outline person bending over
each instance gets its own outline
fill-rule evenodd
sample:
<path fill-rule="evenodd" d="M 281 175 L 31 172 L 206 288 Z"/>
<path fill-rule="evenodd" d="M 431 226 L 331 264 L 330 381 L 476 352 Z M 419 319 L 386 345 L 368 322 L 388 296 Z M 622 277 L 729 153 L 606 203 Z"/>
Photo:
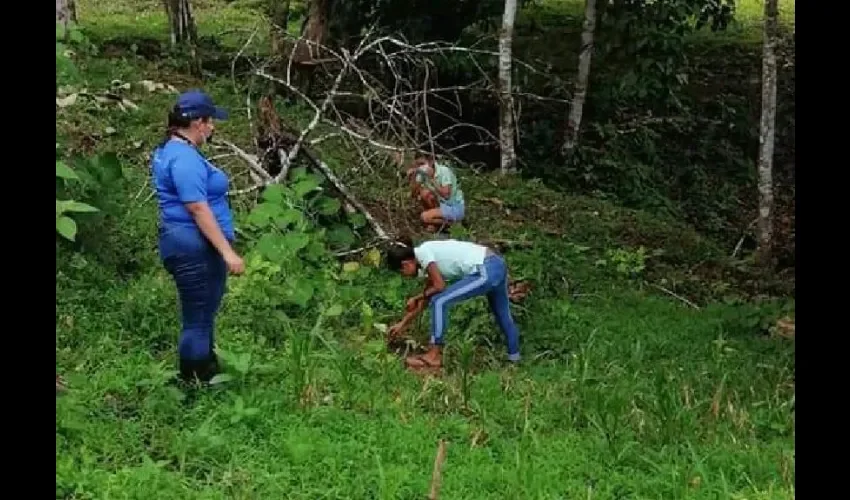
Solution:
<path fill-rule="evenodd" d="M 424 309 L 425 304 L 429 304 L 431 313 L 431 335 L 429 349 L 422 355 L 408 357 L 406 363 L 410 368 L 442 367 L 442 349 L 444 342 L 444 333 L 448 323 L 448 308 L 454 304 L 486 294 L 490 309 L 506 340 L 508 359 L 513 362 L 520 361 L 519 342 L 519 332 L 511 316 L 508 292 L 508 269 L 504 258 L 489 248 L 474 243 L 450 239 L 425 242 L 415 247 L 407 237 L 387 250 L 386 261 L 389 268 L 407 277 L 426 277 L 426 287 L 424 292 L 408 299 L 406 317 L 387 331 L 391 338 L 401 334 L 415 315 L 409 312 Z"/>

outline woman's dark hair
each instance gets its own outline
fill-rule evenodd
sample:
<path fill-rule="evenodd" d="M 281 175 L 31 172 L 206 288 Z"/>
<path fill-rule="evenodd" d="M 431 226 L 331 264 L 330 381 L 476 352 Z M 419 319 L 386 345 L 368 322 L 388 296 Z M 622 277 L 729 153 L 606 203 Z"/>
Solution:
<path fill-rule="evenodd" d="M 398 271 L 401 269 L 402 262 L 415 258 L 412 239 L 407 236 L 403 236 L 396 241 L 391 243 L 390 247 L 386 251 L 386 263 L 389 270 Z"/>
<path fill-rule="evenodd" d="M 165 131 L 164 138 L 161 144 L 162 146 L 171 139 L 171 138 L 179 129 L 188 128 L 193 120 L 198 118 L 190 118 L 183 116 L 179 107 L 176 104 L 168 113 L 166 130 Z M 207 117 L 201 118 L 204 122 L 210 118 Z"/>

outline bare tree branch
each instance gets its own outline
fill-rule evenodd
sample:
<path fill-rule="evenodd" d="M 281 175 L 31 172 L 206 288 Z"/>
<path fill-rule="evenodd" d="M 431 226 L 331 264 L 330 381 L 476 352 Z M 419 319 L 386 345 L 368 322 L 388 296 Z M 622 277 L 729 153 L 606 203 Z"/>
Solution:
<path fill-rule="evenodd" d="M 281 87 L 312 110 L 312 117 L 307 123 L 291 130 L 274 150 L 279 155 L 281 171 L 272 176 L 259 165 L 259 160 L 229 143 L 230 150 L 247 163 L 255 177 L 255 184 L 230 192 L 234 195 L 254 192 L 270 184 L 284 182 L 293 161 L 298 157 L 306 157 L 311 167 L 326 177 L 345 200 L 345 207 L 362 212 L 380 240 L 390 240 L 390 235 L 358 200 L 330 168 L 309 148 L 330 140 L 339 141 L 360 160 L 351 167 L 352 171 L 372 171 L 373 165 L 387 161 L 387 153 L 426 152 L 463 163 L 456 155 L 458 151 L 475 146 L 495 147 L 500 141 L 493 131 L 479 125 L 463 121 L 462 93 L 474 98 L 491 100 L 501 94 L 495 78 L 485 67 L 494 68 L 498 52 L 437 42 L 414 45 L 394 36 L 374 36 L 370 30 L 351 51 L 326 47 L 304 37 L 295 37 L 281 30 L 279 37 L 293 47 L 289 54 L 275 54 L 276 58 L 254 67 L 251 74 Z M 468 57 L 479 76 L 470 84 L 439 86 L 434 57 Z M 317 97 L 295 83 L 293 72 L 305 71 L 310 74 L 319 67 L 329 78 L 330 85 Z M 557 98 L 510 91 L 512 98 L 564 103 L 569 102 Z M 534 74 L 555 78 L 524 62 L 515 60 L 514 64 Z M 305 59 L 297 55 L 306 46 L 310 53 L 320 53 L 324 59 Z M 255 37 L 253 32 L 240 55 Z M 274 73 L 274 67 L 280 68 L 281 76 Z"/>

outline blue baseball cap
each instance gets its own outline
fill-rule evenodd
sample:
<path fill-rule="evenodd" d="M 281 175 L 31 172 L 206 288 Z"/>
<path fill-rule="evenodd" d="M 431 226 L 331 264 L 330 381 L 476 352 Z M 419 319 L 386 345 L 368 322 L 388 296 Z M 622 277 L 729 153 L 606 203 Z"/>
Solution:
<path fill-rule="evenodd" d="M 229 117 L 227 111 L 215 105 L 211 97 L 200 90 L 194 89 L 182 93 L 178 98 L 176 104 L 176 109 L 180 112 L 183 117 L 193 119 L 211 117 L 218 120 L 225 120 Z"/>

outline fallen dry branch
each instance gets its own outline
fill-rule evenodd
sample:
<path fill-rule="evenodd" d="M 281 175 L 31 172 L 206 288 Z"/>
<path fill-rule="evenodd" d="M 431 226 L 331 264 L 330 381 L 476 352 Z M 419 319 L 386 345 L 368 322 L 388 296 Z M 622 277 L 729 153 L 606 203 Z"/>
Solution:
<path fill-rule="evenodd" d="M 284 182 L 294 159 L 302 153 L 312 168 L 325 177 L 344 198 L 346 208 L 361 211 L 381 241 L 391 240 L 390 235 L 319 156 L 307 149 L 331 138 L 340 141 L 370 170 L 373 163 L 385 161 L 386 153 L 429 153 L 463 163 L 455 154 L 461 149 L 476 146 L 497 146 L 500 140 L 486 128 L 458 119 L 464 112 L 460 93 L 481 93 L 493 97 L 500 94 L 493 75 L 488 74 L 479 58 L 496 59 L 499 52 L 436 42 L 414 45 L 394 36 L 374 36 L 370 31 L 351 49 L 333 49 L 303 38 L 281 33 L 294 46 L 308 46 L 324 55 L 322 60 L 296 61 L 295 49 L 288 54 L 284 74 L 275 74 L 271 68 L 283 67 L 276 61 L 267 61 L 254 67 L 250 74 L 280 87 L 312 109 L 312 119 L 300 128 L 291 128 L 284 141 L 266 147 L 266 152 L 254 158 L 228 142 L 230 149 L 249 164 L 254 181 L 252 185 L 232 191 L 233 195 L 251 193 L 271 184 Z M 467 57 L 481 74 L 469 85 L 440 87 L 433 57 Z M 319 98 L 313 97 L 293 82 L 294 72 L 305 71 L 310 74 L 316 70 L 324 71 L 331 83 Z M 275 175 L 269 175 L 258 160 L 271 152 L 279 156 L 281 170 Z M 514 61 L 517 66 L 532 74 L 553 77 L 523 61 Z M 546 97 L 517 92 L 515 99 L 554 100 Z M 468 136 L 464 143 L 453 139 L 461 130 Z M 254 38 L 253 32 L 239 53 L 243 54 Z M 352 114 L 351 105 L 365 111 Z M 440 125 L 435 127 L 434 117 L 439 117 Z M 312 63 L 311 68 L 304 70 L 305 62 Z M 313 138 L 321 128 L 321 135 Z"/>
<path fill-rule="evenodd" d="M 701 308 L 698 305 L 686 298 L 662 286 L 656 284 L 650 283 L 646 283 L 651 286 L 677 299 L 691 307 L 698 310 Z"/>
<path fill-rule="evenodd" d="M 314 110 L 314 119 L 303 131 L 301 141 L 314 145 L 331 137 L 344 139 L 346 145 L 356 148 L 364 163 L 370 156 L 362 152 L 362 147 L 394 152 L 432 152 L 462 164 L 455 152 L 474 146 L 496 146 L 500 142 L 493 132 L 481 126 L 458 119 L 463 113 L 460 95 L 474 93 L 492 98 L 500 94 L 493 75 L 489 75 L 480 59 L 497 59 L 498 52 L 437 42 L 411 45 L 399 37 L 366 35 L 350 54 L 343 49 L 335 50 L 303 38 L 281 33 L 291 45 L 305 44 L 325 55 L 323 61 L 312 61 L 326 71 L 336 71 L 336 77 L 321 103 L 316 102 L 294 83 L 293 74 L 305 61 L 293 62 L 294 51 L 290 52 L 285 74 L 275 75 L 268 68 L 277 67 L 277 61 L 269 61 L 256 67 L 252 74 L 282 87 Z M 467 57 L 482 74 L 470 85 L 439 86 L 432 58 L 450 56 Z M 517 91 L 514 96 L 517 101 L 525 99 L 568 103 L 567 100 Z M 477 138 L 455 144 L 441 140 L 460 131 L 470 132 Z M 319 122 L 335 130 L 317 139 L 306 139 Z M 523 61 L 514 61 L 517 65 L 530 73 L 552 79 L 551 75 Z M 348 104 L 367 108 L 365 116 L 354 116 L 346 110 Z M 439 117 L 443 124 L 436 130 L 431 117 Z M 436 103 L 444 104 L 448 111 L 435 107 Z M 297 153 L 297 147 L 289 150 L 290 157 Z"/>
<path fill-rule="evenodd" d="M 383 244 L 387 240 L 377 239 L 371 243 L 361 247 L 345 251 L 338 252 L 333 255 L 336 257 L 344 257 L 361 253 L 370 250 L 379 246 Z"/>
<path fill-rule="evenodd" d="M 216 142 L 221 143 L 233 151 L 235 155 L 244 161 L 249 167 L 252 173 L 264 181 L 273 179 L 270 174 L 263 169 L 259 162 L 259 158 L 246 152 L 234 144 L 226 140 L 221 139 L 217 139 Z"/>
<path fill-rule="evenodd" d="M 431 487 L 429 495 L 429 500 L 437 500 L 439 496 L 439 491 L 441 483 L 441 473 L 446 457 L 446 443 L 443 439 L 439 440 L 432 473 Z"/>
<path fill-rule="evenodd" d="M 731 259 L 735 259 L 740 251 L 747 236 L 752 230 L 758 222 L 758 218 L 757 218 L 752 220 L 752 221 L 743 232 L 741 237 L 735 246 L 731 255 Z"/>

